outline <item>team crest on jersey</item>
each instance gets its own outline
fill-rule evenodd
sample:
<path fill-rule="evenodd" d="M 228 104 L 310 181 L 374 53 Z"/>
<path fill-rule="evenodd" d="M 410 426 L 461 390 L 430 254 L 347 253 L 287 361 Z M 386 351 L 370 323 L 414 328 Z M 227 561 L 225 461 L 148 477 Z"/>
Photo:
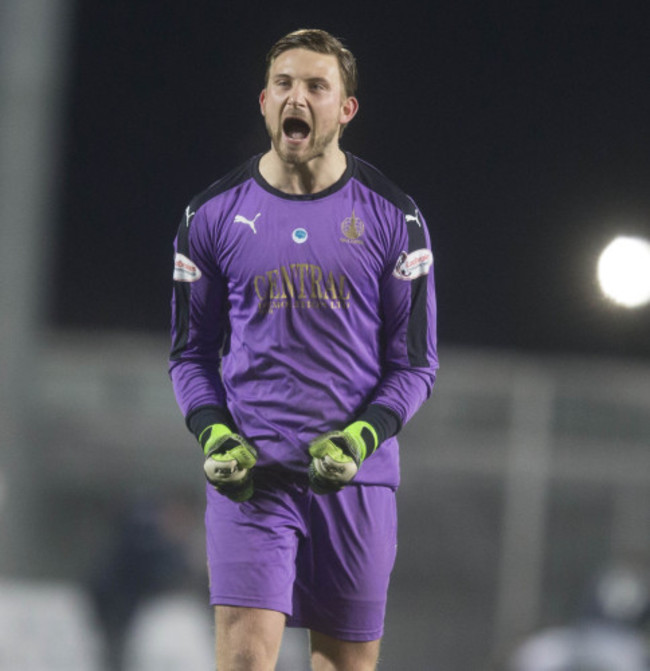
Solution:
<path fill-rule="evenodd" d="M 356 244 L 364 244 L 360 238 L 364 235 L 365 224 L 358 216 L 357 218 L 353 209 L 351 216 L 343 220 L 341 224 L 341 231 L 345 237 L 341 238 L 341 242 Z"/>
<path fill-rule="evenodd" d="M 409 253 L 405 251 L 401 252 L 393 272 L 393 276 L 399 279 L 410 281 L 422 276 L 427 275 L 433 262 L 433 256 L 431 251 L 427 248 L 423 248 Z"/>
<path fill-rule="evenodd" d="M 176 253 L 174 261 L 174 265 L 173 280 L 181 282 L 195 282 L 201 278 L 201 272 L 197 266 L 187 257 L 180 253 Z"/>

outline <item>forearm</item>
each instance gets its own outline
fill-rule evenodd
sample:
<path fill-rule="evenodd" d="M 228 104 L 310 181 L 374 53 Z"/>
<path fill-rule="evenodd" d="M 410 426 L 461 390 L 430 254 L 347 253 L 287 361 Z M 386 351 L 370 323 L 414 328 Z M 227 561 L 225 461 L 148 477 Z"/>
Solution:
<path fill-rule="evenodd" d="M 398 427 L 395 433 L 400 430 L 431 395 L 436 377 L 436 368 L 432 367 L 395 369 L 384 376 L 374 393 L 369 407 L 378 406 L 391 412 L 398 420 Z"/>
<path fill-rule="evenodd" d="M 227 407 L 225 390 L 216 363 L 200 360 L 185 359 L 177 361 L 172 361 L 170 367 L 170 375 L 176 400 L 186 420 L 192 413 L 201 408 L 210 407 L 225 408 Z"/>

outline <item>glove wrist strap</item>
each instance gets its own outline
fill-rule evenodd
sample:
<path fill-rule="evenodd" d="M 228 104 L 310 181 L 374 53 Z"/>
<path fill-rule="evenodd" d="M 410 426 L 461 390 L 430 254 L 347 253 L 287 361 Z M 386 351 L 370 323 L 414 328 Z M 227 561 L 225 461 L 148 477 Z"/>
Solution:
<path fill-rule="evenodd" d="M 222 438 L 232 433 L 231 429 L 224 424 L 212 424 L 203 430 L 198 437 L 199 442 L 205 454 Z"/>
<path fill-rule="evenodd" d="M 205 429 L 215 424 L 223 424 L 231 428 L 235 425 L 231 416 L 226 407 L 214 406 L 201 406 L 188 413 L 186 417 L 186 425 L 198 440 L 200 435 L 204 432 Z"/>
<path fill-rule="evenodd" d="M 360 453 L 359 455 L 361 463 L 376 450 L 379 443 L 379 439 L 376 431 L 372 425 L 365 421 L 358 420 L 347 426 L 344 432 L 352 436 L 358 446 Z"/>

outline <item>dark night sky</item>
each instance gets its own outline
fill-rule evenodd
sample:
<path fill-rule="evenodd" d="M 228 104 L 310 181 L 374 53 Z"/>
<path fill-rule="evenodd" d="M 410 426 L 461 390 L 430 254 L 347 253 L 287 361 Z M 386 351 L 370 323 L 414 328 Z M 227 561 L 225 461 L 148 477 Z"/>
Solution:
<path fill-rule="evenodd" d="M 78 1 L 75 14 L 60 187 L 55 293 L 51 318 L 59 326 L 164 331 L 168 328 L 171 285 L 171 246 L 177 224 L 189 197 L 268 144 L 257 105 L 266 50 L 274 40 L 296 27 L 322 27 L 343 38 L 359 59 L 361 112 L 344 136 L 343 146 L 376 165 L 415 198 L 428 221 L 436 259 L 440 343 L 533 351 L 650 357 L 650 307 L 629 313 L 602 300 L 594 281 L 597 251 L 616 234 L 650 235 L 650 26 L 644 2 L 576 0 L 526 2 L 320 3 L 312 10 L 306 2 L 261 3 L 179 2 L 146 0 Z"/>

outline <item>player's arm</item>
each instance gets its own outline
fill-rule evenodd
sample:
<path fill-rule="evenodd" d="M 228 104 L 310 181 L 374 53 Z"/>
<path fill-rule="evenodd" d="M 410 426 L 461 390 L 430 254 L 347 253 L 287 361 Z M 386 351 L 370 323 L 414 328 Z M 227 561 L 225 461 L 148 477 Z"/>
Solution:
<path fill-rule="evenodd" d="M 432 393 L 438 367 L 437 338 L 437 316 L 433 260 L 430 238 L 426 223 L 414 203 L 410 212 L 404 212 L 394 240 L 394 244 L 387 257 L 387 266 L 381 281 L 380 292 L 383 318 L 383 375 L 370 402 L 389 408 L 399 419 L 400 427 L 404 426 Z"/>
<path fill-rule="evenodd" d="M 219 491 L 236 500 L 243 500 L 252 494 L 251 469 L 255 462 L 256 454 L 254 448 L 236 431 L 227 409 L 226 393 L 220 375 L 220 354 L 227 338 L 228 328 L 227 296 L 226 283 L 216 266 L 215 255 L 203 210 L 194 213 L 189 206 L 181 222 L 175 242 L 174 289 L 172 304 L 172 344 L 169 369 L 176 398 L 188 426 L 201 445 L 205 456 L 204 469 L 207 478 Z"/>
<path fill-rule="evenodd" d="M 370 404 L 352 423 L 340 431 L 331 432 L 319 437 L 311 443 L 309 450 L 311 457 L 309 472 L 312 489 L 320 494 L 339 490 L 352 480 L 365 460 L 388 438 L 396 434 L 430 395 L 434 384 L 438 362 L 436 344 L 436 309 L 431 250 L 428 232 L 424 221 L 414 205 L 408 217 L 401 213 L 397 228 L 400 232 L 392 249 L 388 250 L 386 270 L 380 281 L 381 312 L 384 316 L 383 331 L 383 366 L 384 374 L 376 389 Z"/>

